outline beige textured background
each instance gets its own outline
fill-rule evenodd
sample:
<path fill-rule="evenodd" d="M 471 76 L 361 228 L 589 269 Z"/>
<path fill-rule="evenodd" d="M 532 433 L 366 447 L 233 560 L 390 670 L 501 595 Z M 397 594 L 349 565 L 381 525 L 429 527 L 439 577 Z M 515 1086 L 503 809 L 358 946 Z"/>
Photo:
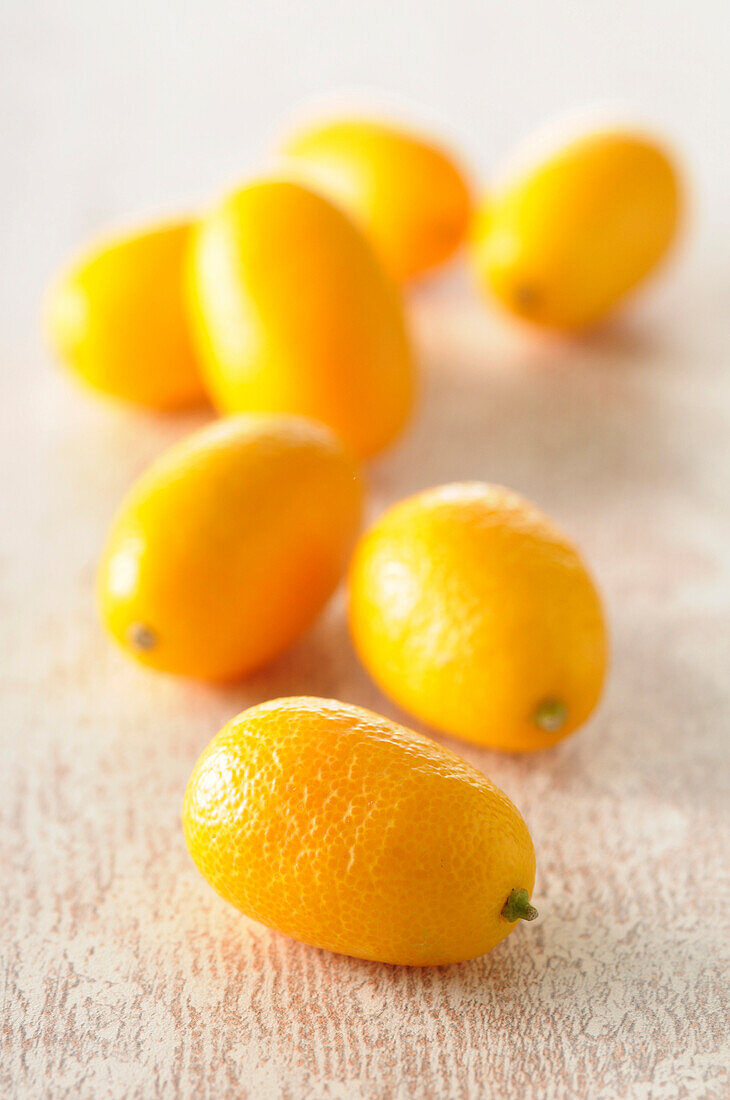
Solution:
<path fill-rule="evenodd" d="M 730 409 L 727 174 L 719 37 L 708 2 L 686 27 L 663 6 L 641 5 L 621 52 L 614 5 L 596 6 L 593 24 L 554 3 L 544 24 L 502 11 L 500 28 L 485 19 L 476 40 L 508 35 L 513 49 L 487 54 L 513 105 L 496 113 L 473 93 L 487 77 L 450 6 L 405 4 L 393 30 L 386 5 L 372 4 L 366 26 L 321 2 L 314 16 L 334 37 L 306 35 L 304 18 L 281 4 L 234 15 L 221 4 L 196 23 L 190 5 L 144 7 L 134 1 L 128 24 L 80 2 L 51 13 L 38 2 L 4 13 L 3 56 L 11 171 L 2 178 L 2 339 L 0 590 L 2 713 L 0 731 L 1 1095 L 17 1097 L 232 1097 L 340 1100 L 386 1098 L 719 1098 L 729 1096 L 728 670 L 730 666 Z M 615 658 L 605 703 L 591 725 L 550 753 L 526 760 L 461 750 L 511 795 L 528 820 L 537 845 L 539 922 L 521 928 L 489 956 L 463 966 L 415 971 L 353 961 L 296 944 L 247 921 L 212 894 L 187 858 L 178 821 L 183 786 L 198 753 L 225 719 L 256 700 L 302 692 L 340 697 L 393 714 L 351 656 L 339 599 L 298 647 L 248 684 L 223 692 L 138 671 L 107 645 L 95 622 L 91 588 L 99 544 L 121 494 L 152 457 L 201 418 L 155 419 L 94 400 L 51 369 L 39 347 L 36 322 L 39 287 L 71 244 L 106 222 L 162 202 L 183 202 L 215 187 L 287 103 L 350 76 L 350 69 L 452 113 L 483 165 L 552 109 L 627 86 L 688 152 L 698 196 L 696 225 L 673 270 L 610 329 L 576 344 L 542 341 L 488 315 L 458 271 L 414 293 L 409 304 L 425 372 L 419 414 L 400 446 L 371 466 L 372 510 L 420 486 L 481 476 L 516 487 L 557 517 L 582 545 L 606 593 Z M 259 81 L 274 56 L 281 64 L 258 105 L 245 108 L 247 60 Z M 662 14 L 665 50 L 648 63 L 653 18 Z M 549 79 L 562 58 L 563 84 Z"/>

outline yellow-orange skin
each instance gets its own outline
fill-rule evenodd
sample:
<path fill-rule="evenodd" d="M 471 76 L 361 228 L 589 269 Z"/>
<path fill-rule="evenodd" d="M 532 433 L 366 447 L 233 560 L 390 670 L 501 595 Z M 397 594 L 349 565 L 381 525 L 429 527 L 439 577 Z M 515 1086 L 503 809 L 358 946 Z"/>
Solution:
<path fill-rule="evenodd" d="M 339 119 L 308 127 L 290 137 L 283 150 L 298 176 L 340 203 L 364 229 L 391 275 L 400 283 L 420 276 L 450 259 L 466 238 L 471 212 L 470 190 L 462 171 L 444 151 L 422 136 L 383 122 L 358 119 Z"/>
<path fill-rule="evenodd" d="M 190 269 L 190 304 L 206 380 L 215 403 L 224 411 L 281 411 L 310 416 L 331 426 L 357 457 L 369 456 L 389 444 L 402 430 L 413 400 L 413 368 L 400 297 L 362 234 L 341 210 L 318 194 L 290 181 L 270 180 L 252 184 L 227 199 L 202 222 L 194 238 Z"/>
<path fill-rule="evenodd" d="M 158 670 L 214 681 L 231 680 L 247 674 L 279 654 L 309 626 L 342 578 L 360 521 L 362 489 L 356 467 L 332 432 L 322 425 L 289 415 L 253 415 L 227 418 L 193 434 L 162 455 L 132 489 L 122 505 L 108 537 L 98 574 L 98 601 L 103 625 L 128 655 Z"/>
<path fill-rule="evenodd" d="M 600 696 L 607 662 L 607 638 L 599 595 L 576 549 L 548 518 L 516 493 L 483 483 L 465 483 L 431 489 L 400 502 L 386 512 L 358 542 L 350 572 L 350 623 L 353 641 L 364 664 L 383 691 L 413 716 L 441 731 L 500 751 L 526 752 L 549 747 L 579 727 L 592 712 Z M 542 729 L 538 716 L 555 703 L 566 711 L 558 729 Z"/>
<path fill-rule="evenodd" d="M 674 241 L 680 218 L 681 195 L 676 170 L 662 149 L 644 137 L 615 132 L 593 134 L 567 146 L 500 195 L 487 197 L 478 214 L 473 233 L 473 259 L 478 281 L 512 313 L 541 325 L 566 330 L 579 329 L 599 321 L 658 265 Z"/>
<path fill-rule="evenodd" d="M 206 399 L 188 321 L 184 287 L 185 264 L 191 228 L 188 221 L 143 230 L 97 245 L 66 271 L 52 287 L 46 304 L 45 323 L 48 341 L 59 358 L 89 387 L 129 402 L 162 410 L 171 410 L 203 403 Z"/>
<path fill-rule="evenodd" d="M 182 808 L 186 842 L 197 867 L 216 891 L 248 916 L 306 943 L 360 958 L 407 965 L 453 964 L 488 952 L 517 926 L 500 914 L 513 889 L 533 890 L 536 861 L 530 835 L 520 814 L 502 791 L 458 756 L 426 738 L 362 708 L 330 700 L 304 697 L 274 700 L 249 709 L 229 722 L 203 752 L 189 781 Z"/>

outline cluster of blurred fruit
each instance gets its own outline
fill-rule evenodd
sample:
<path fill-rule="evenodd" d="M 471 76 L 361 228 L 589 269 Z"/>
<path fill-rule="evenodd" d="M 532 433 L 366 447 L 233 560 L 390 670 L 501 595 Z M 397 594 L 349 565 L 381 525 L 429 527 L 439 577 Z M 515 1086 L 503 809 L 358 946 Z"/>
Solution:
<path fill-rule="evenodd" d="M 606 630 L 599 595 L 578 551 L 548 518 L 514 492 L 474 481 L 427 490 L 390 508 L 358 542 L 363 495 L 358 463 L 395 440 L 411 412 L 416 375 L 400 286 L 450 259 L 468 238 L 478 282 L 515 315 L 546 326 L 573 330 L 598 320 L 656 266 L 676 234 L 680 201 L 676 173 L 666 155 L 649 139 L 617 130 L 584 136 L 476 207 L 462 170 L 432 142 L 380 122 L 344 120 L 308 129 L 286 143 L 278 173 L 249 183 L 197 220 L 161 226 L 98 247 L 63 276 L 51 293 L 47 318 L 53 348 L 76 373 L 97 389 L 142 405 L 171 410 L 210 399 L 225 417 L 170 448 L 133 487 L 112 525 L 98 574 L 98 596 L 103 624 L 127 653 L 156 669 L 220 682 L 244 676 L 281 653 L 313 622 L 349 568 L 349 622 L 355 649 L 379 687 L 406 711 L 433 728 L 497 750 L 528 752 L 554 744 L 586 721 L 600 697 L 607 661 Z M 202 756 L 186 794 L 184 820 L 190 852 L 213 886 L 246 913 L 305 941 L 366 958 L 415 963 L 456 961 L 487 951 L 533 911 L 534 855 L 527 828 L 512 804 L 477 771 L 428 739 L 348 704 L 305 698 L 264 703 L 232 721 Z"/>
<path fill-rule="evenodd" d="M 382 123 L 343 121 L 308 129 L 285 145 L 278 174 L 249 183 L 198 220 L 180 221 L 128 235 L 91 249 L 54 285 L 47 314 L 49 338 L 57 353 L 84 381 L 101 391 L 146 406 L 170 410 L 212 399 L 221 411 L 280 411 L 312 416 L 332 426 L 359 456 L 374 453 L 392 440 L 405 421 L 412 397 L 411 365 L 396 286 L 419 277 L 449 260 L 468 238 L 478 282 L 514 314 L 541 325 L 570 330 L 597 322 L 659 263 L 676 234 L 681 204 L 677 174 L 666 154 L 649 138 L 619 131 L 599 132 L 575 140 L 500 192 L 476 202 L 461 168 L 430 142 Z"/>

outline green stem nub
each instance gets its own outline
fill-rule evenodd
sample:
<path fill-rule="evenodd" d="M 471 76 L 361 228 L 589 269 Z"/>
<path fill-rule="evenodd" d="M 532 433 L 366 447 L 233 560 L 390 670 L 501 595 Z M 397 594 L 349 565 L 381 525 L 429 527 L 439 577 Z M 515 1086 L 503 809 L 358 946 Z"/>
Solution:
<path fill-rule="evenodd" d="M 531 312 L 536 308 L 539 303 L 540 297 L 539 291 L 535 285 L 527 283 L 517 284 L 514 290 L 514 300 L 517 307 L 525 312 Z"/>
<path fill-rule="evenodd" d="M 515 889 L 510 894 L 500 914 L 508 921 L 513 923 L 520 919 L 530 921 L 534 920 L 538 915 L 537 909 L 529 903 L 529 895 L 527 889 Z"/>
<path fill-rule="evenodd" d="M 129 627 L 127 633 L 127 638 L 131 647 L 139 651 L 146 652 L 153 650 L 157 644 L 157 637 L 153 630 L 146 625 L 140 622 L 134 622 Z"/>
<path fill-rule="evenodd" d="M 562 701 L 555 699 L 546 699 L 538 705 L 534 713 L 533 719 L 538 728 L 547 733 L 555 733 L 561 729 L 568 717 L 567 707 Z"/>

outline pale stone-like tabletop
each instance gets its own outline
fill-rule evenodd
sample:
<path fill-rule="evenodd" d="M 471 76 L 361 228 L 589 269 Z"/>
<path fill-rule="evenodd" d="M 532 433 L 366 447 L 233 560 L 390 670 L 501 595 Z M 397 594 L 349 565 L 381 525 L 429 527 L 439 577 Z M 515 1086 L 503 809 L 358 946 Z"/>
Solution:
<path fill-rule="evenodd" d="M 26 0 L 0 5 L 0 377 L 0 481 L 4 521 L 0 526 L 0 779 L 0 1096 L 23 1100 L 234 1100 L 728 1100 L 730 943 L 728 768 L 730 753 L 730 244 L 726 9 L 716 0 L 689 5 L 441 0 L 208 3 Z M 187 856 L 179 820 L 182 791 L 198 753 L 227 718 L 255 701 L 296 692 L 334 696 L 396 715 L 358 666 L 346 637 L 341 593 L 307 637 L 265 672 L 240 687 L 218 690 L 147 674 L 112 649 L 96 624 L 92 586 L 100 543 L 122 493 L 155 454 L 205 418 L 162 419 L 125 410 L 80 392 L 43 355 L 37 329 L 42 284 L 69 250 L 106 226 L 201 203 L 254 165 L 277 127 L 307 97 L 355 83 L 423 106 L 483 180 L 534 126 L 567 108 L 628 96 L 637 116 L 665 131 L 684 154 L 695 191 L 695 218 L 674 268 L 607 331 L 572 344 L 531 336 L 492 316 L 456 270 L 417 290 L 408 301 L 424 371 L 420 407 L 407 436 L 369 468 L 371 514 L 407 492 L 449 480 L 483 478 L 515 487 L 556 517 L 581 545 L 606 595 L 614 657 L 606 698 L 591 724 L 549 754 L 517 759 L 452 744 L 508 792 L 528 820 L 537 848 L 539 921 L 521 926 L 489 956 L 460 966 L 418 971 L 360 962 L 303 946 L 248 921 L 212 893 Z"/>
<path fill-rule="evenodd" d="M 529 822 L 538 851 L 537 924 L 522 926 L 488 957 L 458 966 L 418 971 L 356 961 L 308 948 L 249 922 L 211 892 L 186 855 L 179 820 L 181 794 L 196 755 L 225 720 L 254 701 L 300 692 L 338 697 L 394 714 L 358 666 L 347 641 L 340 596 L 309 635 L 267 671 L 241 687 L 218 691 L 136 669 L 108 645 L 94 619 L 92 584 L 98 547 L 120 494 L 151 457 L 202 417 L 165 420 L 126 411 L 84 395 L 44 364 L 29 363 L 1 407 L 5 522 L 2 529 L 3 684 L 1 850 L 3 1049 L 0 1093 L 20 1096 L 377 1098 L 436 1097 L 722 1097 L 728 1095 L 728 708 L 730 547 L 727 302 L 687 266 L 620 324 L 582 343 L 544 342 L 491 319 L 458 278 L 415 294 L 410 305 L 425 372 L 420 409 L 407 438 L 371 467 L 372 509 L 417 488 L 453 479 L 484 478 L 514 486 L 556 516 L 582 545 L 604 589 L 613 629 L 613 667 L 604 706 L 587 728 L 549 753 L 522 760 L 465 747 L 460 750 L 510 794 Z"/>

